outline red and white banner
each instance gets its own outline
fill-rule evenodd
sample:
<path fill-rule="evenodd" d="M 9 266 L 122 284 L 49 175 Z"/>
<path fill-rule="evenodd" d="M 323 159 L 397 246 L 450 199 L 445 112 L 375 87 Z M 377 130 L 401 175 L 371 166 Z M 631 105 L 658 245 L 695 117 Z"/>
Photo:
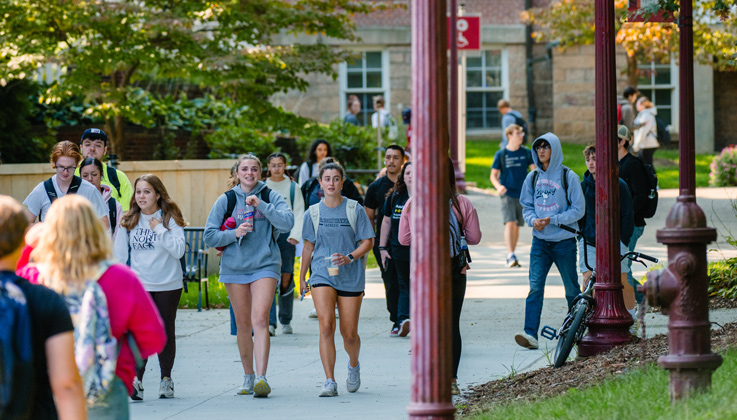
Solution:
<path fill-rule="evenodd" d="M 457 32 L 456 43 L 458 50 L 479 50 L 481 46 L 481 27 L 480 16 L 459 16 L 456 20 L 456 26 Z M 451 44 L 451 24 L 450 17 L 447 18 L 448 30 L 448 43 L 449 49 Z"/>

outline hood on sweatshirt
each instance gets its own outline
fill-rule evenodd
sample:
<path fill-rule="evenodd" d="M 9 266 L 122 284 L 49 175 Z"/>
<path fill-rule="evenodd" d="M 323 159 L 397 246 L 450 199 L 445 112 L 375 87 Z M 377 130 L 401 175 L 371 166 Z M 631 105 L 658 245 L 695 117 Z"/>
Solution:
<path fill-rule="evenodd" d="M 533 142 L 532 147 L 533 152 L 532 155 L 534 163 L 542 173 L 548 173 L 552 174 L 562 167 L 563 157 L 560 141 L 556 135 L 550 132 L 549 132 L 539 137 Z M 536 145 L 540 144 L 542 141 L 546 141 L 550 144 L 551 154 L 550 161 L 547 169 L 543 171 L 539 158 L 535 149 Z"/>

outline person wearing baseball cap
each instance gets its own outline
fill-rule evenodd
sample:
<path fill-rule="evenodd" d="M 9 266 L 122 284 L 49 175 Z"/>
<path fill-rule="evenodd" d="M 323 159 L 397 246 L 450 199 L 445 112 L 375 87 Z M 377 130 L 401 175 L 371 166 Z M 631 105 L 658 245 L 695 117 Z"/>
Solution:
<path fill-rule="evenodd" d="M 82 154 L 84 158 L 93 157 L 104 163 L 101 184 L 111 186 L 111 196 L 121 204 L 123 211 L 128 211 L 133 194 L 133 189 L 129 179 L 124 172 L 107 165 L 103 162 L 103 158 L 107 153 L 107 144 L 108 140 L 107 136 L 103 130 L 96 128 L 90 128 L 85 130 L 80 140 L 80 146 Z M 80 171 L 78 167 L 74 175 L 79 176 Z"/>

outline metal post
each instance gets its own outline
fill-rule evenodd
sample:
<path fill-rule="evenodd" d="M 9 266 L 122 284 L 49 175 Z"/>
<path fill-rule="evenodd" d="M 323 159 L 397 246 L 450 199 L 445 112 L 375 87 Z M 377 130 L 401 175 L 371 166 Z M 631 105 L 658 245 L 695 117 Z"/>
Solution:
<path fill-rule="evenodd" d="M 620 224 L 618 171 L 616 133 L 616 79 L 614 5 L 611 0 L 595 0 L 595 37 L 596 53 L 595 58 L 596 152 L 596 213 L 596 264 L 597 280 L 595 287 L 596 308 L 588 323 L 589 332 L 582 340 L 578 348 L 578 355 L 589 356 L 609 349 L 630 340 L 629 327 L 633 322 L 624 305 L 620 272 Z"/>
<path fill-rule="evenodd" d="M 693 0 L 683 0 L 678 21 L 680 30 L 679 73 L 680 127 L 679 140 L 679 186 L 680 194 L 675 205 L 671 208 L 666 219 L 666 227 L 657 232 L 657 241 L 668 246 L 668 268 L 660 272 L 649 272 L 647 284 L 642 288 L 650 304 L 662 306 L 669 315 L 669 354 L 658 359 L 660 365 L 670 371 L 670 395 L 673 402 L 710 388 L 712 372 L 722 364 L 722 357 L 710 351 L 710 333 L 706 245 L 716 239 L 716 229 L 707 227 L 705 215 L 695 200 L 695 144 L 694 111 L 693 44 L 692 12 Z"/>
<path fill-rule="evenodd" d="M 451 291 L 448 229 L 438 228 L 448 224 L 449 216 L 447 177 L 448 127 L 448 104 L 446 0 L 411 0 L 412 24 L 412 111 L 414 176 L 416 180 L 413 184 L 411 222 L 412 239 L 411 256 L 411 315 L 413 331 L 411 338 L 411 402 L 407 409 L 410 419 L 452 419 L 455 411 L 451 398 Z"/>
<path fill-rule="evenodd" d="M 459 123 L 459 96 L 460 92 L 458 80 L 458 62 L 457 33 L 457 27 L 456 22 L 458 14 L 457 0 L 450 0 L 450 23 L 451 21 L 450 34 L 451 44 L 449 45 L 450 51 L 450 145 L 450 156 L 454 166 L 456 182 L 459 192 L 466 192 L 466 186 L 464 174 L 460 169 L 459 162 Z"/>

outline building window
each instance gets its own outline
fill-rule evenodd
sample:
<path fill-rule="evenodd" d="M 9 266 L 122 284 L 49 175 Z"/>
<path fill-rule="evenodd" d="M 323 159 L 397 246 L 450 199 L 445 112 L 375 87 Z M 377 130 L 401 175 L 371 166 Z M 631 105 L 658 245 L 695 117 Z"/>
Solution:
<path fill-rule="evenodd" d="M 653 103 L 657 109 L 658 116 L 667 126 L 671 126 L 676 119 L 677 101 L 677 93 L 676 89 L 678 72 L 674 60 L 669 60 L 672 62 L 665 64 L 655 61 L 645 64 L 638 65 L 639 74 L 637 87 L 641 94 L 649 98 Z"/>
<path fill-rule="evenodd" d="M 501 115 L 496 107 L 497 101 L 505 97 L 507 82 L 506 50 L 501 49 L 481 51 L 477 56 L 466 56 L 466 129 L 499 129 L 501 125 Z"/>
<path fill-rule="evenodd" d="M 385 99 L 385 108 L 389 109 L 390 99 L 388 85 L 388 55 L 383 51 L 364 51 L 356 59 L 341 64 L 340 68 L 341 104 L 341 118 L 346 115 L 347 98 L 351 95 L 356 95 L 361 103 L 361 111 L 356 117 L 362 126 L 370 125 L 371 117 L 374 111 L 373 104 L 373 96 L 383 95 Z"/>

